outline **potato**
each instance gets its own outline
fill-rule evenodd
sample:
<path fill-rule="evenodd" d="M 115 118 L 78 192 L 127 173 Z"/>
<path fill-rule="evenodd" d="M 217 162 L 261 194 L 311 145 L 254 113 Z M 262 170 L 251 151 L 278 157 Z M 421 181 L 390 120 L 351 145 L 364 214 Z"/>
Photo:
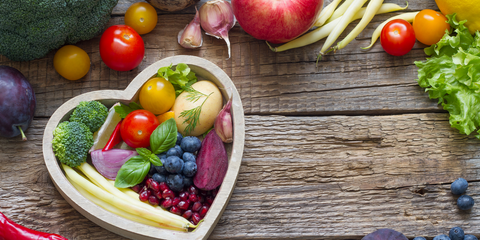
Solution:
<path fill-rule="evenodd" d="M 187 97 L 190 93 L 185 91 L 179 95 L 176 99 L 172 110 L 174 111 L 176 124 L 179 132 L 183 135 L 194 136 L 198 136 L 204 133 L 214 126 L 214 122 L 216 117 L 223 107 L 223 100 L 221 92 L 215 84 L 209 81 L 203 80 L 191 85 L 195 90 L 207 95 L 211 94 L 205 102 L 205 96 L 200 97 L 197 101 L 193 102 L 187 99 Z M 198 121 L 194 129 L 187 134 L 186 129 L 190 122 L 185 122 L 186 117 L 180 117 L 181 113 L 195 108 L 203 104 Z"/>

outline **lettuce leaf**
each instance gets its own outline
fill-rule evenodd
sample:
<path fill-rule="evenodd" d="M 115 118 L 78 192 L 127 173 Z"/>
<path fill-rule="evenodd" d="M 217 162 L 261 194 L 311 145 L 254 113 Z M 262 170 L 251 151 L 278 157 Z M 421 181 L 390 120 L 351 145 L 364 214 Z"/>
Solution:
<path fill-rule="evenodd" d="M 479 135 L 475 136 L 480 139 L 480 36 L 478 31 L 472 36 L 469 31 L 464 25 L 466 21 L 457 22 L 455 13 L 451 15 L 447 15 L 448 21 L 454 31 L 450 32 L 446 32 L 442 39 L 437 43 L 425 49 L 425 53 L 431 57 L 424 61 L 416 61 L 415 63 L 418 68 L 418 77 L 417 81 L 420 86 L 425 89 L 431 99 L 438 99 L 438 103 L 442 105 L 450 114 L 449 121 L 452 127 L 457 129 L 462 133 L 468 135 L 475 130 Z"/>

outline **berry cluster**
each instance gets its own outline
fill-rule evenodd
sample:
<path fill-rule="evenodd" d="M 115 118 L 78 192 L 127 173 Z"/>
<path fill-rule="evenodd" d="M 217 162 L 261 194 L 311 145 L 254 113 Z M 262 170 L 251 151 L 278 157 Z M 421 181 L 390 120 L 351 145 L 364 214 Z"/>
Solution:
<path fill-rule="evenodd" d="M 457 206 L 462 210 L 467 210 L 472 208 L 474 204 L 474 202 L 473 198 L 468 195 L 463 195 L 462 196 L 461 194 L 465 193 L 468 187 L 468 183 L 465 179 L 461 178 L 457 178 L 451 185 L 451 193 L 455 195 L 461 195 L 461 196 L 457 199 Z"/>
<path fill-rule="evenodd" d="M 458 227 L 454 227 L 449 231 L 449 235 L 448 236 L 444 234 L 438 235 L 437 236 L 432 239 L 434 240 L 479 240 L 473 235 L 465 235 L 464 231 L 462 228 Z M 412 240 L 427 240 L 423 237 L 416 237 Z"/>
<path fill-rule="evenodd" d="M 199 221 L 203 219 L 210 207 L 219 189 L 208 191 L 199 190 L 193 185 L 179 191 L 174 191 L 170 189 L 166 182 L 156 182 L 152 177 L 147 177 L 145 181 L 131 188 L 136 192 L 139 193 L 139 199 L 144 202 L 148 201 L 152 205 L 158 205 L 167 210 L 175 214 L 180 215 L 189 220 L 194 224 L 198 224 Z"/>
<path fill-rule="evenodd" d="M 131 188 L 138 193 L 141 201 L 148 202 L 152 205 L 157 205 L 175 214 L 180 215 L 189 220 L 196 225 L 205 216 L 219 189 L 208 191 L 198 190 L 193 183 L 193 178 L 197 172 L 196 157 L 196 152 L 201 148 L 201 141 L 196 137 L 188 136 L 184 137 L 178 132 L 176 145 L 164 153 L 158 155 L 164 166 L 157 166 L 151 165 L 149 174 L 142 183 Z"/>

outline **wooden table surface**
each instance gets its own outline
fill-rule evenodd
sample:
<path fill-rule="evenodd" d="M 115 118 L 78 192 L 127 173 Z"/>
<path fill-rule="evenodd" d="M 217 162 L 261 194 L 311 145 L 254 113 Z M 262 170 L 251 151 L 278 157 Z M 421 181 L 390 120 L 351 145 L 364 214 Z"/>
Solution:
<path fill-rule="evenodd" d="M 230 76 L 240 93 L 245 111 L 246 139 L 241 169 L 233 196 L 209 239 L 357 239 L 379 228 L 392 228 L 404 233 L 409 238 L 419 235 L 431 238 L 439 234 L 447 234 L 450 228 L 460 225 L 467 233 L 480 236 L 480 208 L 475 205 L 471 211 L 460 211 L 456 205 L 456 197 L 450 193 L 450 182 L 461 176 L 469 181 L 468 194 L 480 201 L 480 141 L 474 137 L 462 135 L 450 126 L 447 114 L 416 83 L 417 71 L 414 61 L 425 60 L 424 45 L 417 42 L 412 51 L 401 57 L 394 57 L 385 53 L 378 42 L 367 52 L 359 48 L 368 45 L 372 32 L 379 23 L 397 13 L 376 16 L 366 30 L 343 50 L 327 55 L 315 69 L 316 54 L 322 46 L 323 41 L 301 48 L 280 53 L 271 52 L 264 41 L 257 40 L 245 33 L 238 24 L 230 32 L 232 47 L 232 58 L 227 60 L 227 49 L 224 41 L 204 35 L 204 46 L 194 50 L 183 49 L 177 42 L 177 32 L 193 19 L 194 7 L 177 13 L 159 12 L 158 24 L 152 33 L 143 35 L 147 54 L 138 68 L 128 72 L 119 72 L 109 69 L 101 60 L 99 53 L 99 37 L 75 44 L 87 51 L 91 59 L 91 69 L 86 77 L 78 81 L 64 80 L 53 68 L 54 51 L 43 58 L 27 62 L 13 62 L 0 55 L 0 64 L 17 68 L 31 81 L 37 97 L 37 109 L 32 125 L 26 132 L 29 141 L 23 143 L 20 138 L 0 139 L 0 211 L 16 222 L 37 230 L 58 233 L 70 239 L 124 239 L 98 226 L 81 215 L 66 202 L 53 185 L 44 163 L 42 152 L 42 138 L 45 125 L 56 108 L 76 95 L 94 90 L 109 89 L 124 89 L 138 73 L 154 62 L 168 56 L 184 54 L 199 56 L 214 62 Z M 125 11 L 134 0 L 120 0 L 113 12 L 110 25 L 123 23 Z M 411 0 L 407 11 L 416 11 L 427 8 L 437 9 L 434 0 Z M 388 0 L 399 5 L 405 5 L 404 0 Z M 352 23 L 347 30 L 354 29 Z"/>

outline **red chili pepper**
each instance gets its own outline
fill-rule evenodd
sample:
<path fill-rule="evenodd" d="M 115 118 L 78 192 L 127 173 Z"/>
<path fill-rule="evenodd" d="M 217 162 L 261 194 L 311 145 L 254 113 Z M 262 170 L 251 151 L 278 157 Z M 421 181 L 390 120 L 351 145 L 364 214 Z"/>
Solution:
<path fill-rule="evenodd" d="M 106 151 L 111 149 L 117 144 L 121 142 L 122 140 L 120 132 L 120 127 L 123 120 L 123 118 L 116 126 L 113 132 L 104 148 L 103 147 L 102 151 Z"/>
<path fill-rule="evenodd" d="M 52 234 L 33 230 L 20 225 L 7 218 L 4 214 L 0 212 L 0 239 L 11 240 L 9 239 L 22 240 L 68 240 L 68 239 L 56 234 Z"/>

